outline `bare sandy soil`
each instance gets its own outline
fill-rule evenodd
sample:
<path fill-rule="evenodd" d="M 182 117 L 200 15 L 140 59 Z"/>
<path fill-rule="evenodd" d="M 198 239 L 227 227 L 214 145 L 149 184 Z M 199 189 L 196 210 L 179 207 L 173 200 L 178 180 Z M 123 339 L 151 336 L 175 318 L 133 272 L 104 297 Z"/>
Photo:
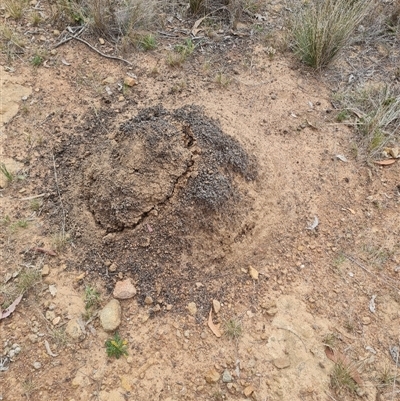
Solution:
<path fill-rule="evenodd" d="M 0 176 L 0 276 L 2 280 L 0 300 L 3 310 L 14 300 L 13 286 L 21 282 L 27 271 L 39 270 L 42 276 L 9 317 L 0 320 L 0 343 L 4 366 L 0 371 L 0 400 L 245 400 L 400 400 L 394 347 L 399 347 L 399 165 L 377 166 L 354 157 L 355 134 L 345 125 L 336 122 L 329 91 L 319 75 L 302 68 L 290 55 L 277 53 L 272 59 L 263 45 L 247 37 L 233 36 L 224 47 L 198 49 L 181 67 L 171 68 L 165 61 L 165 49 L 134 53 L 129 59 L 134 66 L 103 58 L 75 40 L 58 48 L 46 65 L 36 69 L 22 62 L 1 61 L 1 107 L 0 160 L 14 176 L 12 183 Z M 101 292 L 100 310 L 112 299 L 116 282 L 130 278 L 137 292 L 133 298 L 121 300 L 122 314 L 118 332 L 128 343 L 128 356 L 117 359 L 107 357 L 104 343 L 113 334 L 104 330 L 96 310 L 85 311 L 85 287 L 90 286 Z M 351 392 L 343 384 L 336 388 L 332 373 L 338 365 L 344 366 L 358 390 Z M 223 335 L 218 338 L 208 325 L 210 309 L 215 325 L 219 324 Z M 214 77 L 220 72 L 230 80 L 224 85 Z M 135 75 L 134 86 L 123 85 L 124 79 Z M 47 41 L 56 43 L 50 32 Z"/>

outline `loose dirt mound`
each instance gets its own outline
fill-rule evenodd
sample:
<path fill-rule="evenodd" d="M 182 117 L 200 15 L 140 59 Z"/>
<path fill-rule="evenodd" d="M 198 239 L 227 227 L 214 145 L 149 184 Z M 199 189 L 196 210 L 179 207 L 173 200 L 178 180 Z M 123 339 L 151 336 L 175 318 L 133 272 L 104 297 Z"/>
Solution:
<path fill-rule="evenodd" d="M 113 276 L 123 273 L 132 274 L 137 281 L 143 298 L 151 293 L 162 304 L 185 300 L 196 282 L 202 285 L 214 276 L 212 263 L 216 260 L 223 261 L 225 253 L 238 235 L 251 203 L 245 188 L 254 182 L 256 175 L 255 162 L 235 139 L 223 133 L 217 122 L 206 117 L 199 107 L 189 106 L 170 112 L 159 106 L 143 110 L 135 117 L 121 123 L 116 116 L 104 113 L 88 120 L 80 134 L 64 143 L 57 158 L 62 176 L 60 180 L 68 209 L 72 234 L 85 240 L 85 270 L 101 272 L 113 284 Z M 214 284 L 198 294 L 200 304 L 208 304 L 215 291 L 220 291 L 219 278 L 213 277 Z"/>

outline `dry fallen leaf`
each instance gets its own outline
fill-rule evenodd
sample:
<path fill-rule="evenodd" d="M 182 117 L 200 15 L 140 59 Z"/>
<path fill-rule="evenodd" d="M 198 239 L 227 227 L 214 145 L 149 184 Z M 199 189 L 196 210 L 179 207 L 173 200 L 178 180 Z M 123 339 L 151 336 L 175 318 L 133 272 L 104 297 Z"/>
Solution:
<path fill-rule="evenodd" d="M 203 21 L 206 17 L 201 17 L 203 18 L 198 19 L 193 26 L 191 31 L 194 36 L 196 36 L 198 32 L 202 30 L 203 29 L 198 29 L 199 26 Z"/>
<path fill-rule="evenodd" d="M 75 281 L 79 281 L 85 278 L 86 274 L 84 271 L 83 273 L 82 273 L 76 277 L 75 276 Z"/>
<path fill-rule="evenodd" d="M 391 159 L 387 159 L 378 161 L 374 161 L 374 163 L 378 165 L 385 166 L 390 165 L 395 163 L 397 159 L 393 159 L 393 158 Z"/>
<path fill-rule="evenodd" d="M 211 330 L 215 336 L 219 338 L 222 335 L 220 330 L 220 326 L 219 324 L 217 325 L 213 323 L 212 316 L 212 309 L 211 307 L 209 314 L 208 325 Z"/>
<path fill-rule="evenodd" d="M 5 318 L 11 315 L 11 313 L 13 313 L 16 308 L 16 307 L 20 302 L 22 300 L 23 294 L 22 294 L 18 297 L 17 297 L 11 305 L 1 313 L 0 318 L 0 320 Z"/>
<path fill-rule="evenodd" d="M 59 354 L 54 354 L 51 350 L 50 346 L 47 340 L 44 340 L 45 347 L 48 354 L 49 355 L 53 357 L 57 357 L 58 355 Z"/>
<path fill-rule="evenodd" d="M 33 251 L 47 254 L 51 256 L 57 256 L 57 255 L 54 251 L 39 247 L 37 247 L 33 249 Z"/>
<path fill-rule="evenodd" d="M 354 381 L 360 386 L 362 386 L 362 380 L 358 371 L 355 365 L 343 354 L 338 351 L 335 351 L 328 347 L 325 347 L 325 352 L 326 356 L 336 364 L 340 364 L 347 368 L 349 373 Z"/>

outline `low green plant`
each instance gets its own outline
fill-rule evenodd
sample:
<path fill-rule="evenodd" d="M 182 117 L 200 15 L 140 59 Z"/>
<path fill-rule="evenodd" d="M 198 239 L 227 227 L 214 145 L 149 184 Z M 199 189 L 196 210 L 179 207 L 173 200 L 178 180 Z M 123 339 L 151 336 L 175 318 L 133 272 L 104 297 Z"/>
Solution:
<path fill-rule="evenodd" d="M 224 322 L 224 332 L 229 338 L 237 340 L 242 334 L 243 329 L 241 320 L 237 318 L 232 318 Z"/>
<path fill-rule="evenodd" d="M 196 46 L 192 40 L 191 38 L 186 38 L 188 39 L 185 39 L 184 43 L 176 45 L 175 47 L 175 51 L 182 55 L 185 59 L 193 53 L 196 47 Z"/>
<path fill-rule="evenodd" d="M 7 182 L 11 183 L 13 181 L 14 177 L 14 176 L 7 168 L 4 163 L 1 163 L 0 166 L 0 171 L 4 176 L 6 178 Z"/>
<path fill-rule="evenodd" d="M 42 205 L 42 201 L 38 199 L 32 199 L 30 203 L 30 209 L 35 212 L 39 212 Z"/>
<path fill-rule="evenodd" d="M 34 67 L 38 67 L 42 65 L 44 61 L 43 57 L 39 54 L 37 53 L 32 57 L 31 62 L 31 63 Z"/>
<path fill-rule="evenodd" d="M 127 342 L 126 340 L 122 340 L 117 332 L 116 332 L 113 337 L 112 339 L 108 339 L 105 343 L 107 356 L 110 357 L 114 357 L 118 359 L 122 356 L 126 356 L 128 355 L 127 348 Z"/>
<path fill-rule="evenodd" d="M 173 67 L 182 65 L 186 60 L 194 51 L 196 46 L 190 38 L 187 38 L 183 43 L 176 45 L 173 52 L 169 52 L 167 56 L 167 64 Z"/>
<path fill-rule="evenodd" d="M 152 34 L 146 34 L 148 35 L 143 35 L 139 40 L 139 45 L 143 50 L 148 51 L 153 50 L 157 48 L 157 42 L 156 37 Z"/>
<path fill-rule="evenodd" d="M 20 219 L 10 225 L 10 228 L 11 232 L 15 232 L 18 228 L 27 228 L 28 226 L 28 220 L 24 219 Z"/>
<path fill-rule="evenodd" d="M 99 305 L 100 301 L 100 294 L 96 289 L 89 285 L 86 285 L 85 290 L 85 296 L 84 301 L 85 305 L 85 309 L 88 310 Z"/>
<path fill-rule="evenodd" d="M 215 78 L 215 82 L 220 86 L 225 88 L 226 87 L 230 84 L 231 81 L 229 77 L 225 74 L 221 72 L 218 72 Z"/>
<path fill-rule="evenodd" d="M 293 48 L 295 52 L 304 63 L 318 69 L 328 66 L 340 53 L 343 48 L 351 42 L 353 31 L 370 11 L 375 4 L 375 0 L 357 0 L 353 1 L 345 0 L 327 0 L 323 1 L 311 1 L 293 14 L 291 25 L 291 36 Z"/>
<path fill-rule="evenodd" d="M 55 250 L 59 252 L 63 250 L 68 244 L 70 240 L 70 235 L 62 231 L 59 232 L 53 235 L 52 242 L 55 249 Z"/>
<path fill-rule="evenodd" d="M 356 366 L 350 366 L 342 362 L 339 362 L 334 365 L 330 378 L 331 378 L 330 383 L 332 388 L 337 391 L 342 391 L 344 390 L 354 394 L 358 391 L 358 386 L 356 382 L 353 377 L 356 370 Z"/>
<path fill-rule="evenodd" d="M 9 226 L 11 223 L 11 217 L 10 219 L 9 215 L 4 216 L 1 220 L 0 218 L 0 224 L 4 226 Z"/>
<path fill-rule="evenodd" d="M 34 268 L 26 268 L 19 273 L 17 287 L 18 290 L 21 294 L 26 292 L 30 289 L 36 285 L 41 282 L 41 272 L 39 269 L 32 267 Z"/>
<path fill-rule="evenodd" d="M 348 110 L 344 109 L 337 114 L 336 119 L 340 123 L 349 119 L 350 118 L 350 114 Z"/>

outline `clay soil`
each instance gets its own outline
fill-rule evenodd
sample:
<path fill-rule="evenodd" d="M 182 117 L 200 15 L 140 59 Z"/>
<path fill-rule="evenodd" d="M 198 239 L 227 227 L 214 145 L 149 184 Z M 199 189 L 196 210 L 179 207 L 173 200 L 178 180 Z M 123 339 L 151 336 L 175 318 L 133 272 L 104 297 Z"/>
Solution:
<path fill-rule="evenodd" d="M 16 294 L 9 289 L 21 282 L 26 271 L 39 270 L 44 276 L 28 290 L 14 312 L 0 322 L 0 352 L 5 358 L 17 343 L 22 351 L 5 362 L 6 369 L 0 371 L 0 399 L 5 400 L 354 400 L 400 400 L 393 349 L 399 346 L 399 172 L 399 163 L 381 167 L 353 154 L 358 135 L 349 127 L 336 121 L 326 74 L 316 73 L 299 64 L 290 53 L 279 51 L 271 58 L 259 37 L 249 35 L 252 21 L 243 21 L 242 32 L 200 47 L 180 66 L 172 67 L 166 62 L 169 46 L 181 41 L 183 37 L 161 37 L 158 50 L 123 55 L 132 65 L 102 57 L 75 40 L 58 47 L 38 69 L 19 59 L 1 61 L 2 126 L 0 136 L 0 160 L 15 176 L 11 183 L 2 178 L 0 194 L 0 250 L 1 305 L 8 306 Z M 123 319 L 117 331 L 128 343 L 128 356 L 117 359 L 107 357 L 104 343 L 112 334 L 104 331 L 94 309 L 89 317 L 84 305 L 85 290 L 89 285 L 101 294 L 99 310 L 111 299 L 116 282 L 130 277 L 137 291 L 136 297 L 121 301 Z M 354 392 L 332 379 L 335 366 L 328 348 L 346 357 L 344 364 L 357 388 Z M 211 316 L 224 334 L 218 338 L 207 325 L 214 299 L 222 306 Z M 71 319 L 81 322 L 79 338 L 72 338 L 64 331 Z M 49 26 L 40 31 L 50 49 L 58 42 Z M 135 86 L 122 85 L 125 78 L 135 75 Z M 232 325 L 240 325 L 240 333 L 232 333 Z M 96 44 L 96 36 L 86 37 Z"/>

